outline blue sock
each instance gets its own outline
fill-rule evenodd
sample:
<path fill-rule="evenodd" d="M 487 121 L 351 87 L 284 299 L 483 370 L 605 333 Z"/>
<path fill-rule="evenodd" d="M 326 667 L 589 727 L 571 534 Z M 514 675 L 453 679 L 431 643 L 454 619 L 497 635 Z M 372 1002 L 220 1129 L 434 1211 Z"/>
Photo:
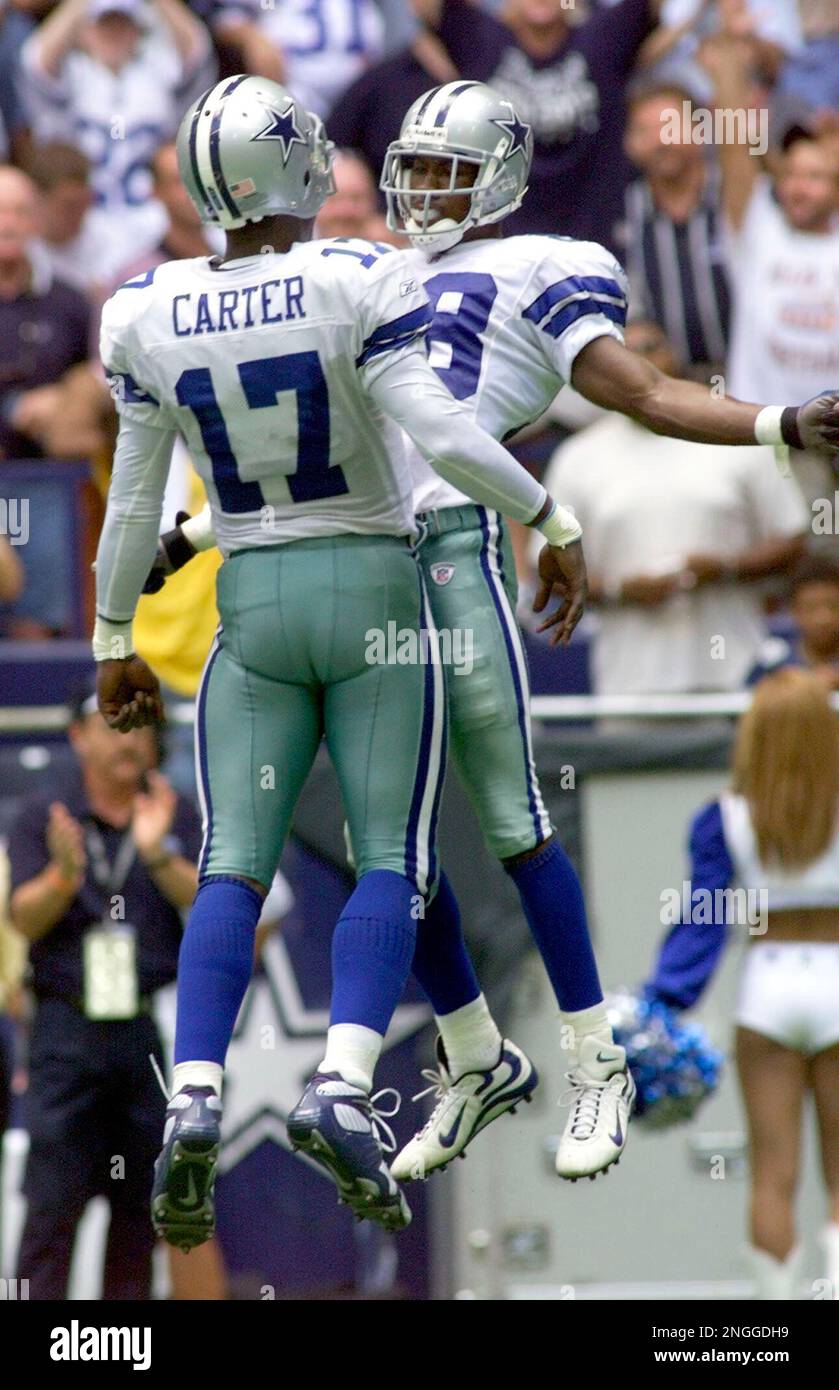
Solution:
<path fill-rule="evenodd" d="M 251 978 L 256 926 L 263 902 L 254 888 L 240 879 L 226 876 L 209 877 L 200 885 L 191 909 L 180 949 L 177 982 L 177 1016 L 174 1061 L 211 1061 L 223 1065 L 239 1009 Z"/>
<path fill-rule="evenodd" d="M 464 941 L 458 904 L 446 875 L 441 873 L 437 894 L 417 926 L 417 936 L 412 968 L 413 974 L 431 1003 L 435 1014 L 440 1018 L 474 1001 L 482 992 Z"/>
<path fill-rule="evenodd" d="M 416 935 L 416 922 L 410 913 L 418 890 L 407 878 L 393 871 L 376 869 L 363 875 L 341 914 L 332 941 L 333 994 L 330 1024 L 350 1023 L 362 1025 L 384 1036 L 401 995 L 410 970 Z"/>
<path fill-rule="evenodd" d="M 565 1012 L 576 1012 L 601 1002 L 603 997 L 588 927 L 583 893 L 579 878 L 568 856 L 556 840 L 552 840 L 536 856 L 517 864 L 504 866 L 518 889 L 525 914 L 561 1009 Z"/>

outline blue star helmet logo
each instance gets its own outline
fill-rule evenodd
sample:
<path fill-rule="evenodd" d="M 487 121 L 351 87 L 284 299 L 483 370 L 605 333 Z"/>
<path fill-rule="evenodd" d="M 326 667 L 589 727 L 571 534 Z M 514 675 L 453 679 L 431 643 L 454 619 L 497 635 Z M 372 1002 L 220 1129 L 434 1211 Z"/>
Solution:
<path fill-rule="evenodd" d="M 526 142 L 531 130 L 530 126 L 520 121 L 513 111 L 509 120 L 495 118 L 491 121 L 504 131 L 509 137 L 510 142 L 505 155 L 505 160 L 510 158 L 519 150 L 526 154 Z"/>
<path fill-rule="evenodd" d="M 270 106 L 264 107 L 270 119 L 265 128 L 252 137 L 252 140 L 276 140 L 281 142 L 283 166 L 287 164 L 294 144 L 307 145 L 307 140 L 295 124 L 294 115 L 294 105 L 291 101 L 283 113 Z"/>

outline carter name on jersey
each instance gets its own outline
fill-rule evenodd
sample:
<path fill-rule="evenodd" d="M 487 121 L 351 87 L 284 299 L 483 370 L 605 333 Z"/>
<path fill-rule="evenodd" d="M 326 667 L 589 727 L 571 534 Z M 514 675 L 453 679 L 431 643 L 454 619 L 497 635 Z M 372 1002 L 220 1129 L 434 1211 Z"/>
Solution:
<path fill-rule="evenodd" d="M 304 284 L 302 275 L 266 280 L 259 285 L 213 290 L 195 295 L 188 293 L 177 294 L 172 301 L 172 320 L 174 332 L 178 337 L 194 336 L 233 331 L 258 325 L 292 321 L 307 317 L 303 306 Z"/>

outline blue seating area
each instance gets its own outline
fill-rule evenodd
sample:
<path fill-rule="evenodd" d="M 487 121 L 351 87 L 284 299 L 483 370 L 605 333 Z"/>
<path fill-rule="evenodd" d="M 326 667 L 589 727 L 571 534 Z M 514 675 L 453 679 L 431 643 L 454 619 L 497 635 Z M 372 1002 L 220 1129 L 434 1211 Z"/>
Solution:
<path fill-rule="evenodd" d="M 90 466 L 85 462 L 36 460 L 3 461 L 0 470 L 0 503 L 6 524 L 3 528 L 15 545 L 25 569 L 25 587 L 13 610 L 16 615 L 34 619 L 57 631 L 80 638 L 86 633 L 85 590 L 89 580 L 85 558 L 87 548 L 84 530 L 85 511 L 83 493 L 90 480 Z M 18 546 L 15 537 L 16 530 L 26 542 Z"/>

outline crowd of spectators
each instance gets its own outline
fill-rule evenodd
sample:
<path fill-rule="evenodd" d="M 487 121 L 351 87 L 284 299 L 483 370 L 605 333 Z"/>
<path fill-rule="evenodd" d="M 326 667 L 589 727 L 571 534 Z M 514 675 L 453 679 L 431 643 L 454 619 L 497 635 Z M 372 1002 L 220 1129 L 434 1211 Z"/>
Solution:
<path fill-rule="evenodd" d="M 86 460 L 99 503 L 85 513 L 95 531 L 108 478 L 116 424 L 96 351 L 101 304 L 120 282 L 164 260 L 219 251 L 216 236 L 201 227 L 179 181 L 173 139 L 182 110 L 217 77 L 244 70 L 280 80 L 322 117 L 337 148 L 337 193 L 320 215 L 319 234 L 388 238 L 377 184 L 385 150 L 411 101 L 431 86 L 460 77 L 487 80 L 510 96 L 536 136 L 529 193 L 504 230 L 592 238 L 610 247 L 626 265 L 630 283 L 631 343 L 678 371 L 750 401 L 793 403 L 839 381 L 839 6 L 827 0 L 221 0 L 0 0 L 0 464 L 39 459 L 56 484 L 67 461 Z M 614 693 L 735 688 L 747 677 L 767 632 L 767 603 L 783 603 L 786 578 L 808 548 L 826 564 L 839 562 L 837 533 L 814 528 L 811 515 L 835 492 L 832 469 L 816 457 L 794 456 L 794 482 L 780 487 L 766 450 L 708 452 L 696 468 L 694 446 L 651 440 L 627 421 L 603 420 L 566 390 L 518 452 L 531 469 L 550 469 L 561 496 L 583 512 L 594 580 L 589 635 L 594 689 Z M 19 639 L 70 635 L 69 621 L 32 576 L 49 564 L 56 530 L 34 520 L 26 539 L 4 535 L 0 636 Z M 179 504 L 197 490 L 188 458 L 174 470 Z M 715 661 L 709 640 L 729 635 L 728 657 Z M 639 538 L 635 517 L 641 504 L 649 523 Z M 627 644 L 647 653 L 643 660 L 623 659 Z M 518 546 L 523 592 L 527 594 L 524 547 Z M 14 470 L 5 469 L 4 496 L 14 490 Z M 172 689 L 190 693 L 175 671 Z"/>

